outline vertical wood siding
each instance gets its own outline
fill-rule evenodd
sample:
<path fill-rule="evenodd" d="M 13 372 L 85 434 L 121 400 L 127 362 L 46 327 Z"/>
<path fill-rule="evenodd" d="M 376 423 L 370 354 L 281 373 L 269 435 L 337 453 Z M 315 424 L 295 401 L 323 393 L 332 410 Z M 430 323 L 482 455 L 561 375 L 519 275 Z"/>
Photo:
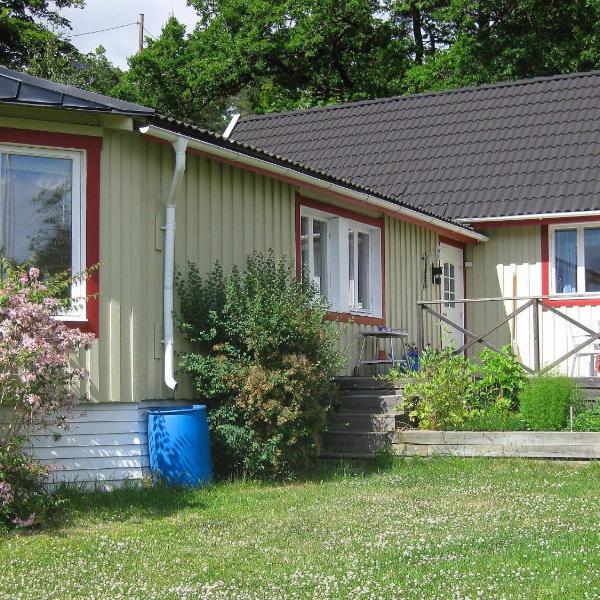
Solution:
<path fill-rule="evenodd" d="M 91 401 L 136 402 L 151 398 L 168 398 L 174 395 L 162 384 L 162 363 L 154 329 L 162 330 L 162 297 L 163 263 L 162 241 L 163 233 L 155 229 L 164 223 L 164 200 L 172 175 L 174 156 L 170 145 L 152 142 L 140 136 L 107 130 L 103 142 L 101 178 L 101 211 L 100 336 L 89 353 L 82 353 L 80 359 L 90 370 L 88 390 Z M 186 173 L 179 192 L 177 208 L 176 265 L 184 268 L 189 260 L 197 263 L 201 271 L 206 271 L 219 259 L 227 272 L 234 264 L 241 264 L 252 251 L 272 248 L 277 255 L 294 255 L 294 191 L 289 185 L 194 155 L 188 155 Z M 182 375 L 175 397 L 191 397 L 193 391 Z M 176 339 L 177 348 L 181 348 L 182 340 Z"/>
<path fill-rule="evenodd" d="M 163 384 L 160 341 L 162 329 L 163 232 L 156 228 L 164 223 L 164 199 L 171 180 L 174 157 L 171 145 L 157 143 L 131 133 L 106 130 L 102 150 L 101 199 L 100 339 L 81 358 L 91 372 L 88 388 L 90 399 L 96 402 L 135 402 L 156 398 L 190 398 L 194 394 L 185 377 L 178 374 L 179 386 L 174 396 Z M 177 207 L 176 265 L 181 268 L 193 260 L 204 273 L 219 259 L 227 272 L 235 264 L 242 264 L 251 251 L 273 249 L 276 255 L 295 256 L 295 188 L 285 183 L 188 153 L 186 172 L 179 193 Z M 385 222 L 386 298 L 386 322 L 388 326 L 409 329 L 411 341 L 416 339 L 416 303 L 418 299 L 437 297 L 439 291 L 436 285 L 423 290 L 422 256 L 424 252 L 433 253 L 438 243 L 437 235 L 431 231 L 386 217 Z M 340 347 L 348 351 L 347 374 L 358 358 L 358 332 L 363 326 L 341 325 Z M 429 320 L 425 338 L 434 344 L 439 339 L 436 326 Z M 176 337 L 176 348 L 182 349 L 182 340 Z"/>
<path fill-rule="evenodd" d="M 540 226 L 518 226 L 489 229 L 489 241 L 470 248 L 467 255 L 473 266 L 467 270 L 467 297 L 474 298 L 513 296 L 513 276 L 516 275 L 516 296 L 540 295 L 542 291 L 541 246 Z M 548 311 L 540 311 L 541 365 L 549 364 L 583 340 L 581 330 Z M 516 347 L 526 365 L 533 367 L 533 333 L 532 314 L 530 310 L 523 313 L 488 338 L 490 342 L 500 345 L 511 343 L 511 331 L 516 327 L 513 337 L 516 341 Z M 482 333 L 515 309 L 512 302 L 473 304 L 467 311 L 468 328 L 477 333 Z M 596 306 L 563 307 L 559 310 L 596 330 L 600 325 L 600 307 Z M 580 357 L 563 362 L 558 368 L 560 372 L 582 376 L 591 376 L 591 358 Z"/>

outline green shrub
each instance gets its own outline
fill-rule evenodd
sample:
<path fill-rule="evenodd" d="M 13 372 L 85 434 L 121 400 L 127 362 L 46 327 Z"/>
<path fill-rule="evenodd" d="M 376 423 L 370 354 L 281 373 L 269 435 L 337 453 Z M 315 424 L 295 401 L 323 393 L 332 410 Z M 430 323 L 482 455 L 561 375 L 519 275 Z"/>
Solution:
<path fill-rule="evenodd" d="M 519 397 L 521 417 L 530 429 L 538 431 L 557 431 L 566 428 L 569 412 L 569 406 L 574 406 L 575 410 L 579 409 L 582 403 L 581 394 L 573 380 L 565 376 L 553 376 L 543 375 L 530 379 L 521 392 Z"/>
<path fill-rule="evenodd" d="M 505 345 L 500 353 L 487 348 L 483 349 L 479 356 L 481 362 L 480 377 L 476 379 L 474 393 L 480 408 L 484 408 L 494 406 L 500 398 L 507 400 L 510 409 L 514 410 L 518 408 L 518 395 L 525 385 L 527 379 L 525 371 L 514 354 L 510 345 Z"/>
<path fill-rule="evenodd" d="M 600 432 L 600 403 L 597 403 L 592 409 L 579 412 L 573 417 L 573 431 L 586 432 Z"/>
<path fill-rule="evenodd" d="M 48 495 L 44 485 L 49 470 L 40 464 L 31 457 L 23 453 L 21 444 L 23 440 L 13 439 L 10 444 L 0 444 L 0 528 L 15 527 L 28 527 L 45 522 L 58 504 L 58 500 Z"/>
<path fill-rule="evenodd" d="M 235 267 L 227 278 L 218 263 L 204 279 L 195 265 L 190 264 L 186 275 L 177 274 L 177 284 L 180 300 L 179 327 L 194 349 L 180 358 L 179 369 L 191 375 L 198 395 L 209 404 L 209 421 L 216 473 L 223 476 L 240 475 L 255 477 L 286 477 L 305 467 L 310 459 L 318 453 L 325 414 L 335 393 L 334 378 L 342 364 L 340 355 L 335 351 L 337 335 L 333 324 L 325 319 L 327 305 L 314 285 L 297 282 L 292 264 L 285 259 L 274 259 L 272 254 L 256 253 L 249 257 L 243 272 Z"/>
<path fill-rule="evenodd" d="M 417 422 L 419 428 L 436 430 L 453 429 L 460 427 L 468 415 L 473 401 L 473 391 L 475 372 L 475 366 L 463 356 L 449 348 L 442 350 L 427 350 L 423 353 L 420 364 L 420 370 L 414 374 L 412 381 L 405 387 L 404 394 L 409 406 L 409 417 Z"/>
<path fill-rule="evenodd" d="M 465 419 L 459 427 L 460 430 L 467 431 L 518 431 L 525 430 L 526 426 L 519 414 L 495 405 L 479 410 L 473 410 Z"/>

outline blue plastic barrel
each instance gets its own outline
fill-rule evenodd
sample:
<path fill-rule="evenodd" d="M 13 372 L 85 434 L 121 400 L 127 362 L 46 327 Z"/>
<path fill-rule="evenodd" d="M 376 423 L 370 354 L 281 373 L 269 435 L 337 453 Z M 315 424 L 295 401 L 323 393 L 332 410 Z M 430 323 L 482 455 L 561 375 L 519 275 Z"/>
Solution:
<path fill-rule="evenodd" d="M 206 405 L 164 410 L 148 410 L 148 436 L 151 472 L 154 476 L 164 478 L 170 485 L 180 485 L 199 486 L 209 482 L 212 477 L 212 470 Z"/>

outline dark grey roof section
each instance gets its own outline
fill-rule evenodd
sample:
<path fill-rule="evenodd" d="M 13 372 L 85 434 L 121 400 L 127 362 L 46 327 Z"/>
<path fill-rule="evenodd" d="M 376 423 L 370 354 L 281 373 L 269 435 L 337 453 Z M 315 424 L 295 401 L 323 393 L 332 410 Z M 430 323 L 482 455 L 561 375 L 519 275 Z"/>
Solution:
<path fill-rule="evenodd" d="M 57 83 L 16 71 L 0 66 L 0 103 L 30 105 L 97 112 L 106 112 L 127 115 L 148 115 L 153 114 L 154 110 L 143 106 L 87 91 L 71 86 Z"/>
<path fill-rule="evenodd" d="M 230 137 L 362 186 L 375 192 L 448 219 L 479 218 L 600 210 L 600 71 L 535 79 L 434 93 L 360 102 L 300 111 L 243 118 L 239 120 Z"/>
<path fill-rule="evenodd" d="M 270 163 L 290 168 L 297 172 L 312 176 L 325 181 L 336 184 L 349 189 L 371 195 L 395 205 L 414 210 L 426 216 L 433 217 L 437 219 L 462 228 L 468 231 L 472 231 L 471 227 L 440 216 L 424 208 L 416 208 L 404 202 L 400 199 L 373 190 L 347 179 L 332 175 L 316 167 L 308 166 L 280 155 L 256 148 L 249 144 L 229 139 L 205 129 L 169 117 L 158 115 L 149 118 L 147 122 L 164 129 L 210 143 L 223 148 L 235 150 L 249 156 L 263 160 Z"/>

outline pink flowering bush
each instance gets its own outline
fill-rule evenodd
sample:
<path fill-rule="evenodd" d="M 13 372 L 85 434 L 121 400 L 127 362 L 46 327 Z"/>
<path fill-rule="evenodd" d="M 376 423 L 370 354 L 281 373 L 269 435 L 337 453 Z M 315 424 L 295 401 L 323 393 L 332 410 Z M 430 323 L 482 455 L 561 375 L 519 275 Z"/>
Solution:
<path fill-rule="evenodd" d="M 31 510 L 31 503 L 44 509 L 48 501 L 43 489 L 43 483 L 48 471 L 28 456 L 22 454 L 22 446 L 27 436 L 46 428 L 67 428 L 66 415 L 82 397 L 77 392 L 81 379 L 88 377 L 85 369 L 73 366 L 70 361 L 75 353 L 90 346 L 94 336 L 69 327 L 62 321 L 54 318 L 55 314 L 64 308 L 67 301 L 57 299 L 57 291 L 69 284 L 64 277 L 57 281 L 41 282 L 39 269 L 32 268 L 26 271 L 4 265 L 6 276 L 0 283 L 0 408 L 8 418 L 0 418 L 0 513 L 0 521 L 16 523 L 25 526 L 40 521 L 43 516 Z"/>

